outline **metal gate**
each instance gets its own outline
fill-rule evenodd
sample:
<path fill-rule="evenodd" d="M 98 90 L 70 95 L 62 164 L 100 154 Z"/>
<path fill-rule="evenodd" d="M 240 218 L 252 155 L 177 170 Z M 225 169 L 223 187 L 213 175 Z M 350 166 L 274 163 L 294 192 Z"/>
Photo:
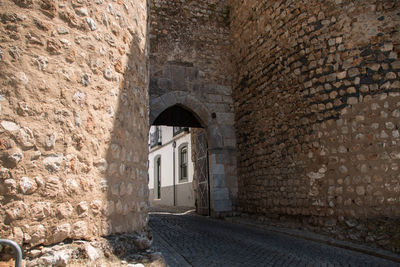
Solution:
<path fill-rule="evenodd" d="M 196 174 L 198 183 L 197 209 L 197 213 L 201 215 L 210 215 L 210 193 L 209 186 L 208 163 L 208 159 L 207 138 L 206 133 L 203 129 L 201 132 L 196 135 Z"/>

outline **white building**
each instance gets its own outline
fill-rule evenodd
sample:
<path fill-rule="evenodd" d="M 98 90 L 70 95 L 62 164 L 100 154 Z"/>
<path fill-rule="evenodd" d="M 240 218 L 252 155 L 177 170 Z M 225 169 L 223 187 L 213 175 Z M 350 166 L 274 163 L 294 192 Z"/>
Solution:
<path fill-rule="evenodd" d="M 191 158 L 191 135 L 187 128 L 179 127 L 157 126 L 152 126 L 150 130 L 149 175 L 149 199 L 151 205 L 183 206 L 194 207 L 195 202 L 192 183 L 194 167 Z"/>

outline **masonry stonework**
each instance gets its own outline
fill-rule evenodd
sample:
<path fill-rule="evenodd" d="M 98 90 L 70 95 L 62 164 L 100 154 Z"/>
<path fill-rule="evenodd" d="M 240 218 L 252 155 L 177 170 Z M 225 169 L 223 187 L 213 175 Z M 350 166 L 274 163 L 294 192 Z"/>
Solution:
<path fill-rule="evenodd" d="M 398 1 L 310 1 L 231 1 L 231 36 L 233 71 L 233 92 L 235 107 L 235 122 L 238 146 L 238 210 L 245 213 L 256 214 L 261 218 L 277 218 L 281 220 L 295 220 L 340 238 L 376 244 L 400 252 L 400 246 L 400 134 L 400 63 L 398 56 L 400 50 L 399 15 L 400 6 Z"/>
<path fill-rule="evenodd" d="M 147 225 L 147 153 L 148 116 L 147 17 L 147 0 L 127 1 L 90 1 L 6 0 L 0 2 L 0 110 L 1 114 L 0 129 L 0 237 L 12 239 L 25 247 L 53 244 L 68 239 L 94 240 L 102 236 L 130 232 L 142 232 Z"/>
<path fill-rule="evenodd" d="M 298 222 L 316 231 L 327 233 L 339 238 L 372 244 L 400 252 L 400 68 L 399 1 L 385 0 L 272 1 L 162 0 L 69 1 L 65 0 L 2 0 L 0 7 L 0 236 L 12 239 L 27 248 L 58 243 L 66 239 L 95 240 L 103 236 L 133 232 L 145 235 L 148 218 L 147 143 L 149 126 L 168 108 L 178 105 L 192 112 L 207 132 L 211 188 L 211 208 L 214 216 L 235 211 L 254 215 L 262 220 L 273 219 Z M 123 246 L 117 237 L 118 249 Z"/>
<path fill-rule="evenodd" d="M 215 213 L 229 212 L 235 204 L 237 191 L 236 166 L 236 143 L 234 127 L 234 118 L 231 91 L 231 77 L 229 45 L 229 6 L 227 1 L 205 0 L 200 1 L 162 0 L 155 0 L 151 2 L 150 11 L 151 20 L 150 27 L 150 71 L 151 75 L 149 92 L 150 96 L 150 120 L 151 124 L 165 109 L 178 104 L 191 111 L 200 121 L 207 130 L 210 160 L 211 208 Z"/>

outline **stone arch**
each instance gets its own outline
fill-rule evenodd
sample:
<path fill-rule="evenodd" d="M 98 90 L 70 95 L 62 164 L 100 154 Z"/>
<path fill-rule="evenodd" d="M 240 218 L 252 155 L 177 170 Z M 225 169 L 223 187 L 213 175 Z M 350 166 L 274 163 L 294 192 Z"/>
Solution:
<path fill-rule="evenodd" d="M 223 133 L 220 123 L 212 113 L 206 104 L 195 97 L 191 92 L 183 91 L 172 91 L 150 99 L 150 110 L 149 121 L 151 126 L 161 114 L 170 107 L 176 106 L 180 106 L 191 112 L 198 120 L 206 132 L 208 145 L 209 167 L 210 201 L 211 215 L 216 216 L 220 216 L 231 211 L 232 211 L 232 202 L 228 187 L 227 189 L 225 163 L 229 157 L 230 151 L 226 150 L 225 147 Z"/>
<path fill-rule="evenodd" d="M 190 111 L 198 120 L 207 133 L 209 142 L 210 149 L 222 148 L 224 145 L 223 135 L 221 129 L 221 127 L 218 121 L 213 119 L 211 113 L 212 113 L 207 106 L 201 101 L 186 91 L 172 91 L 156 97 L 150 99 L 150 112 L 149 121 L 151 126 L 160 114 L 168 108 L 177 105 L 181 106 Z"/>
<path fill-rule="evenodd" d="M 150 100 L 150 114 L 149 118 L 150 122 L 150 125 L 152 125 L 157 117 L 166 109 L 175 105 L 180 105 L 190 110 L 193 114 L 199 121 L 201 125 L 205 128 L 209 125 L 209 121 L 211 117 L 210 113 L 207 107 L 200 101 L 194 97 L 188 92 L 182 91 L 173 91 L 165 94 L 161 96 L 156 97 Z"/>

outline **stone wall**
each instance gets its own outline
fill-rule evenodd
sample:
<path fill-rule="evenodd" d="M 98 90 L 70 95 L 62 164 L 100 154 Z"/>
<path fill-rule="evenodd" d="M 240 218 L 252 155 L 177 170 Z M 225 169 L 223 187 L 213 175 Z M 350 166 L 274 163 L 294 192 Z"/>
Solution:
<path fill-rule="evenodd" d="M 400 3 L 396 1 L 316 1 L 303 1 L 231 1 L 231 34 L 233 70 L 233 89 L 238 150 L 238 201 L 239 211 L 282 220 L 294 219 L 342 238 L 371 243 L 395 250 L 400 251 L 400 177 L 399 173 L 400 159 L 400 62 L 398 58 L 400 49 L 399 22 Z"/>
<path fill-rule="evenodd" d="M 6 0 L 0 2 L 0 102 L 1 106 L 0 149 L 1 170 L 0 185 L 0 236 L 12 239 L 28 247 L 59 242 L 65 239 L 81 239 L 92 240 L 102 236 L 126 232 L 142 231 L 147 225 L 147 201 L 148 197 L 147 180 L 147 156 L 148 120 L 147 13 L 148 8 L 146 0 L 128 1 L 90 1 Z"/>
<path fill-rule="evenodd" d="M 155 0 L 151 2 L 150 13 L 151 18 L 150 27 L 150 71 L 151 75 L 150 84 L 150 122 L 154 121 L 165 109 L 175 105 L 180 105 L 194 113 L 208 132 L 209 152 L 213 161 L 210 166 L 212 209 L 216 212 L 231 211 L 232 206 L 235 202 L 237 190 L 236 165 L 234 120 L 231 90 L 231 75 L 229 45 L 229 8 L 226 1 L 206 0 L 199 1 L 163 0 Z"/>

